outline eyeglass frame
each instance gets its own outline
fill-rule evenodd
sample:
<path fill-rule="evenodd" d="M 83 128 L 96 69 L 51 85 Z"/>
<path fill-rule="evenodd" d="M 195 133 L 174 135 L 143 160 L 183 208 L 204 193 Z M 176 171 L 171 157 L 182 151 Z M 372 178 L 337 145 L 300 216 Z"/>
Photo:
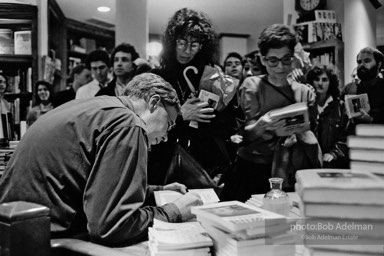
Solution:
<path fill-rule="evenodd" d="M 202 47 L 202 44 L 199 42 L 191 42 L 187 40 L 183 39 L 179 38 L 181 39 L 176 39 L 176 48 L 180 50 L 184 51 L 188 48 L 189 48 L 191 52 L 196 53 L 200 51 Z M 199 44 L 197 45 L 192 45 L 194 44 Z"/>
<path fill-rule="evenodd" d="M 170 125 L 167 121 L 168 126 L 167 131 L 167 133 L 174 129 L 175 125 L 176 127 L 176 122 L 173 122 L 170 115 L 168 110 L 167 109 L 167 104 L 164 103 L 162 99 L 160 100 L 167 114 L 169 120 L 171 120 L 171 124 Z"/>
<path fill-rule="evenodd" d="M 274 56 L 270 57 L 267 57 L 263 56 L 263 60 L 267 63 L 269 67 L 274 67 L 278 66 L 279 62 L 281 62 L 283 66 L 284 65 L 291 65 L 294 59 L 294 56 L 290 55 L 288 56 L 283 56 L 282 58 L 278 58 Z M 270 61 L 272 60 L 270 59 L 276 60 L 276 63 L 271 65 Z M 289 62 L 285 61 L 288 59 L 289 59 Z"/>

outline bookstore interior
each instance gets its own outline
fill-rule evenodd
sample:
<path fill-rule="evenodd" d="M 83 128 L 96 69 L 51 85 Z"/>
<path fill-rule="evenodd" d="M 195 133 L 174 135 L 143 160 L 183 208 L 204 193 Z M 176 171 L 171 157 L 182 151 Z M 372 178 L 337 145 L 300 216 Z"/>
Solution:
<path fill-rule="evenodd" d="M 269 179 L 271 189 L 268 193 L 252 195 L 246 202 L 233 201 L 221 202 L 216 189 L 204 187 L 189 188 L 189 192 L 197 193 L 204 204 L 190 210 L 196 216 L 191 222 L 169 223 L 154 219 L 146 241 L 132 246 L 114 248 L 73 238 L 63 239 L 50 239 L 49 208 L 29 202 L 20 201 L 0 204 L 0 255 L 92 255 L 148 255 L 169 256 L 184 255 L 249 256 L 253 255 L 332 256 L 364 256 L 384 255 L 384 124 L 357 124 L 354 134 L 345 139 L 349 154 L 349 169 L 315 169 L 297 170 L 294 176 L 296 181 L 294 192 L 286 192 L 282 190 L 283 179 L 278 177 Z M 6 78 L 6 92 L 0 92 L 0 100 L 5 99 L 9 104 L 9 111 L 1 110 L 0 127 L 0 177 L 2 176 L 19 142 L 27 131 L 26 117 L 33 104 L 34 85 L 37 80 L 44 80 L 52 84 L 55 91 L 64 89 L 72 69 L 84 61 L 88 53 L 97 49 L 113 50 L 117 36 L 121 32 L 96 26 L 66 17 L 56 0 L 48 0 L 46 8 L 47 14 L 47 52 L 42 53 L 39 36 L 41 25 L 41 0 L 36 0 L 34 4 L 29 1 L 0 1 L 0 77 Z M 365 27 L 359 36 L 354 34 L 354 26 L 363 21 L 362 16 L 351 17 L 338 6 L 339 2 L 344 2 L 344 11 L 349 8 L 366 8 L 375 13 L 384 13 L 382 0 L 291 0 L 293 12 L 283 21 L 291 26 L 303 50 L 308 53 L 311 65 L 318 66 L 331 66 L 336 70 L 343 85 L 351 81 L 350 75 L 356 63 L 356 48 L 362 45 L 346 45 L 351 39 L 368 38 Z M 268 112 L 270 120 L 284 121 L 284 125 L 276 132 L 277 136 L 287 136 L 309 130 L 309 117 L 307 103 L 297 103 Z M 372 109 L 367 92 L 356 95 L 344 95 L 345 110 L 349 119 L 360 118 L 362 108 L 368 114 Z M 175 191 L 161 190 L 154 193 L 156 206 L 160 207 L 173 202 L 183 195 Z M 201 89 L 200 98 L 216 106 L 221 99 L 218 95 Z M 381 38 L 375 47 L 384 53 L 384 15 L 376 36 Z M 239 37 L 234 33 L 224 33 L 221 38 L 222 52 L 230 38 L 252 41 L 247 37 Z M 288 4 L 284 3 L 284 12 L 290 12 L 286 10 Z"/>

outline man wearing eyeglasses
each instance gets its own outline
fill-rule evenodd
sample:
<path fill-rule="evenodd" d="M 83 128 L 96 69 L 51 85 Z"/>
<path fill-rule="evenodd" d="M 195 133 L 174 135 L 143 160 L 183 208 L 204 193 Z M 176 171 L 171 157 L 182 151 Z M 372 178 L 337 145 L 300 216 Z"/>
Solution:
<path fill-rule="evenodd" d="M 261 62 L 265 66 L 267 74 L 263 76 L 252 76 L 245 79 L 240 90 L 241 99 L 240 103 L 245 115 L 246 122 L 243 134 L 244 142 L 237 152 L 238 157 L 235 163 L 233 175 L 228 178 L 225 184 L 221 200 L 234 200 L 245 201 L 249 199 L 252 194 L 264 194 L 270 189 L 268 180 L 272 174 L 272 166 L 279 163 L 274 162 L 275 151 L 278 141 L 288 146 L 292 146 L 295 142 L 305 136 L 302 134 L 296 134 L 286 137 L 278 137 L 275 132 L 280 127 L 285 124 L 280 121 L 275 121 L 269 118 L 268 112 L 275 109 L 284 107 L 292 104 L 298 102 L 306 101 L 312 105 L 315 103 L 315 94 L 305 85 L 289 80 L 288 76 L 292 70 L 292 66 L 294 50 L 296 43 L 295 35 L 285 25 L 275 24 L 263 30 L 260 36 L 258 44 L 261 56 Z M 313 134 L 309 136 L 314 139 L 315 153 L 318 148 L 317 141 Z M 317 115 L 312 115 L 312 121 Z M 316 162 L 313 166 L 315 167 L 318 163 Z"/>
<path fill-rule="evenodd" d="M 186 193 L 186 187 L 178 182 L 163 186 L 147 186 L 147 166 L 148 150 L 150 146 L 167 140 L 167 133 L 174 124 L 180 108 L 178 97 L 171 85 L 155 74 L 146 73 L 135 77 L 120 97 L 101 96 L 78 101 L 56 108 L 37 120 L 24 136 L 14 153 L 0 183 L 0 203 L 15 201 L 27 201 L 43 205 L 51 209 L 51 237 L 88 237 L 91 241 L 109 246 L 123 246 L 145 240 L 154 218 L 170 222 L 178 222 L 187 220 L 193 217 L 190 211 L 191 206 L 201 205 L 201 201 L 196 195 L 189 193 L 172 203 L 159 207 L 144 206 L 146 201 L 153 191 L 161 189 L 174 190 Z"/>

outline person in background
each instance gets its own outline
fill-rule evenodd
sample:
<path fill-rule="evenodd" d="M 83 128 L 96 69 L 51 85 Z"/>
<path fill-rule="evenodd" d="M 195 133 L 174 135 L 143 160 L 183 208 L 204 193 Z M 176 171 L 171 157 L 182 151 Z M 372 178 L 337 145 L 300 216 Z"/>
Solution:
<path fill-rule="evenodd" d="M 175 190 L 186 194 L 186 187 L 178 182 L 164 186 L 147 186 L 147 156 L 150 146 L 167 140 L 167 133 L 174 123 L 180 109 L 179 101 L 176 92 L 170 85 L 157 75 L 147 73 L 135 77 L 126 88 L 122 96 L 114 97 L 94 97 L 90 99 L 78 101 L 55 108 L 36 121 L 27 131 L 18 145 L 0 182 L 0 203 L 15 201 L 25 201 L 47 206 L 50 210 L 51 238 L 68 237 L 78 237 L 111 247 L 125 246 L 146 240 L 148 233 L 148 227 L 152 226 L 154 218 L 169 222 L 177 222 L 186 221 L 195 216 L 190 213 L 191 206 L 201 205 L 202 201 L 196 194 L 188 193 L 175 201 L 160 207 L 145 206 L 146 199 L 153 195 L 153 190 Z"/>
<path fill-rule="evenodd" d="M 0 74 L 0 113 L 3 114 L 4 114 L 10 111 L 10 103 L 6 100 L 4 99 L 4 95 L 6 91 L 8 84 L 8 82 L 5 76 Z"/>
<path fill-rule="evenodd" d="M 28 113 L 27 116 L 26 120 L 28 127 L 30 126 L 42 115 L 53 109 L 52 98 L 53 92 L 52 85 L 46 81 L 40 80 L 35 83 L 34 97 L 33 102 L 34 102 L 33 106 Z"/>
<path fill-rule="evenodd" d="M 217 35 L 210 20 L 204 13 L 187 8 L 177 10 L 169 21 L 163 36 L 163 50 L 160 56 L 160 68 L 151 72 L 159 74 L 172 85 L 178 94 L 181 104 L 181 114 L 178 118 L 174 131 L 170 133 L 169 140 L 152 148 L 150 156 L 149 177 L 153 182 L 164 182 L 165 172 L 162 177 L 157 170 L 167 170 L 171 162 L 172 154 L 176 146 L 176 142 L 189 152 L 192 156 L 208 173 L 212 177 L 220 177 L 220 173 L 228 166 L 230 160 L 226 151 L 225 141 L 234 133 L 235 120 L 228 106 L 221 112 L 216 111 L 207 102 L 201 101 L 193 91 L 199 91 L 199 87 L 203 79 L 204 70 L 219 72 L 215 66 L 217 62 L 218 42 Z M 191 121 L 198 122 L 198 127 L 190 127 Z M 191 67 L 197 70 L 196 73 Z M 230 78 L 233 81 L 238 80 Z"/>
<path fill-rule="evenodd" d="M 313 86 L 316 92 L 316 101 L 318 110 L 316 135 L 322 150 L 323 158 L 323 167 L 328 168 L 349 168 L 348 159 L 348 152 L 346 142 L 347 136 L 348 118 L 345 111 L 344 103 L 340 97 L 339 80 L 337 75 L 332 69 L 325 67 L 314 66 L 306 73 L 306 81 Z"/>
<path fill-rule="evenodd" d="M 236 52 L 229 52 L 227 56 L 224 61 L 224 73 L 240 80 L 242 79 L 242 72 L 243 68 L 242 63 L 242 58 L 240 54 Z"/>
<path fill-rule="evenodd" d="M 343 94 L 362 94 L 367 93 L 371 110 L 367 113 L 362 108 L 360 111 L 362 115 L 354 118 L 352 120 L 355 125 L 361 123 L 384 124 L 384 79 L 380 76 L 380 71 L 384 63 L 384 55 L 378 49 L 371 47 L 366 47 L 361 49 L 357 56 L 357 75 L 360 81 L 350 84 L 343 89 Z"/>
<path fill-rule="evenodd" d="M 53 102 L 54 107 L 57 107 L 67 102 L 75 99 L 76 93 L 79 88 L 91 81 L 91 71 L 83 64 L 79 64 L 73 68 L 70 75 L 70 79 L 72 82 L 69 88 L 65 89 L 67 90 L 59 91 L 55 96 Z"/>
<path fill-rule="evenodd" d="M 140 72 L 144 72 L 150 70 L 149 64 L 144 60 L 139 58 L 139 55 L 133 46 L 127 43 L 123 43 L 115 47 L 111 55 L 111 59 L 114 76 L 114 78 L 106 87 L 102 88 L 97 92 L 95 96 L 105 95 L 114 96 L 121 95 L 121 94 L 126 86 L 132 79 L 136 74 L 136 70 L 140 69 Z M 143 66 L 148 65 L 147 69 L 143 68 Z"/>
<path fill-rule="evenodd" d="M 242 75 L 243 79 L 244 79 L 250 76 L 257 76 L 261 75 L 266 74 L 266 70 L 264 66 L 262 64 L 260 58 L 260 54 L 258 50 L 255 50 L 245 55 L 243 59 L 242 60 L 242 67 L 243 65 Z"/>
<path fill-rule="evenodd" d="M 259 37 L 258 46 L 260 50 L 261 60 L 267 71 L 267 75 L 261 76 L 251 76 L 246 78 L 240 88 L 240 103 L 246 118 L 243 132 L 243 141 L 239 148 L 233 170 L 227 178 L 221 196 L 221 200 L 233 200 L 246 201 L 254 194 L 264 194 L 270 189 L 268 180 L 272 175 L 275 152 L 278 143 L 291 147 L 298 141 L 308 140 L 306 132 L 285 137 L 278 137 L 275 132 L 284 123 L 270 119 L 267 113 L 271 110 L 281 108 L 299 102 L 307 102 L 314 106 L 315 102 L 315 94 L 305 85 L 287 79 L 290 74 L 296 40 L 295 36 L 288 27 L 280 24 L 275 24 L 264 29 Z M 309 139 L 314 143 L 316 154 L 318 146 L 315 136 L 312 132 Z M 312 120 L 316 117 L 312 114 Z"/>
<path fill-rule="evenodd" d="M 87 67 L 92 71 L 93 80 L 81 87 L 76 93 L 76 99 L 81 99 L 94 97 L 98 91 L 102 88 L 106 87 L 110 80 L 108 75 L 110 70 L 110 57 L 108 52 L 104 50 L 96 50 L 89 53 L 86 58 L 85 62 Z"/>

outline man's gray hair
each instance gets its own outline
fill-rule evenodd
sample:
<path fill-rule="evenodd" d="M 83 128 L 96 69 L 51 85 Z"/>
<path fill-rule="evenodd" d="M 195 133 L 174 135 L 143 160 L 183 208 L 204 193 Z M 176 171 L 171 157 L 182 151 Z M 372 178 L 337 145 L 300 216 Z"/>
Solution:
<path fill-rule="evenodd" d="M 142 73 L 144 74 L 137 75 L 131 80 L 125 88 L 122 95 L 132 97 L 143 99 L 148 102 L 151 97 L 156 94 L 160 96 L 163 103 L 174 107 L 177 109 L 177 112 L 180 112 L 180 102 L 176 92 L 171 85 L 158 75 L 151 73 Z"/>

